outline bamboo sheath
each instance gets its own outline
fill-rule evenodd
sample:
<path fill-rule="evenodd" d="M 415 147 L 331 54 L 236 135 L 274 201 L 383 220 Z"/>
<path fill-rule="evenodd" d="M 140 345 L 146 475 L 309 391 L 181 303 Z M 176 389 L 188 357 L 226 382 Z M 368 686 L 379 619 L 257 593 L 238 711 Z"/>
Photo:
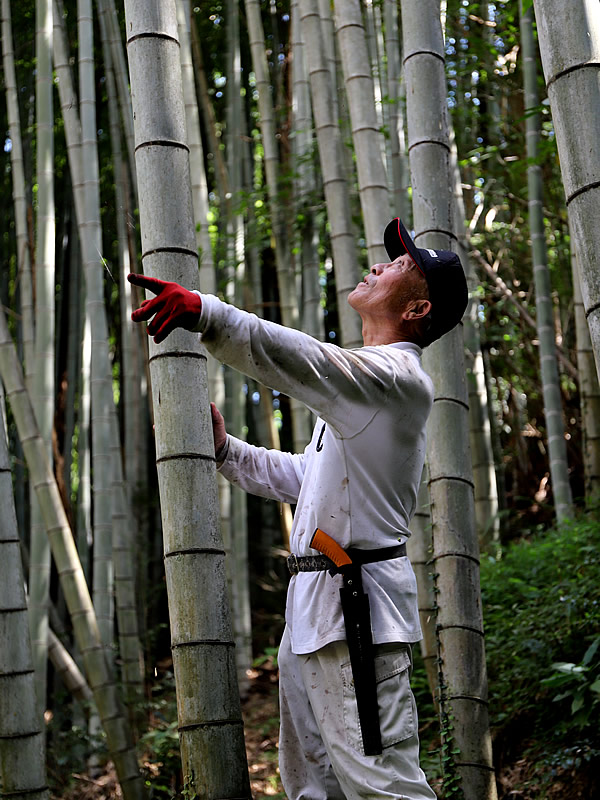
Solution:
<path fill-rule="evenodd" d="M 47 800 L 48 792 L 46 780 L 44 734 L 42 730 L 42 718 L 37 709 L 34 674 L 19 536 L 14 504 L 10 463 L 3 416 L 4 406 L 3 390 L 0 382 L 0 507 L 2 511 L 0 518 L 0 641 L 3 645 L 0 649 L 0 797 L 9 796 L 18 800 Z"/>
<path fill-rule="evenodd" d="M 600 17 L 597 0 L 572 0 L 568 3 L 558 0 L 534 0 L 534 5 L 542 63 L 552 114 L 571 229 L 578 253 L 582 296 L 596 362 L 596 369 L 600 377 L 600 229 L 597 210 L 600 204 L 600 150 L 598 146 L 598 132 L 600 128 Z M 577 103 L 573 98 L 582 98 Z"/>
<path fill-rule="evenodd" d="M 472 473 L 469 446 L 468 402 L 464 369 L 458 367 L 465 360 L 460 326 L 428 348 L 424 356 L 425 368 L 433 378 L 435 389 L 434 403 L 428 426 L 427 457 L 433 533 L 433 567 L 437 600 L 437 622 L 440 704 L 443 739 L 453 757 L 445 768 L 455 770 L 460 778 L 465 800 L 496 800 L 487 704 L 487 685 L 479 577 L 479 555 L 475 520 Z M 404 58 L 407 93 L 408 142 L 413 191 L 413 209 L 417 245 L 450 250 L 453 240 L 449 131 L 447 113 L 443 47 L 439 3 L 435 0 L 424 0 L 417 10 L 412 2 L 404 0 L 402 7 Z"/>
<path fill-rule="evenodd" d="M 219 530 L 212 429 L 210 424 L 205 351 L 196 335 L 176 329 L 162 345 L 150 345 L 150 363 L 156 431 L 156 450 L 162 519 L 165 563 L 183 773 L 186 790 L 200 798 L 247 798 L 250 793 L 226 583 L 223 545 Z M 144 273 L 192 287 L 198 284 L 198 274 L 176 13 L 175 0 L 126 0 L 127 43 L 132 94 L 141 227 L 142 259 Z"/>
<path fill-rule="evenodd" d="M 0 314 L 0 372 L 12 410 L 34 488 L 39 501 L 58 575 L 72 622 L 76 641 L 83 658 L 85 669 L 107 739 L 108 748 L 116 767 L 125 800 L 143 798 L 143 786 L 130 736 L 116 688 L 108 668 L 91 599 L 71 531 L 48 459 L 24 382 L 22 373 L 3 310 Z"/>

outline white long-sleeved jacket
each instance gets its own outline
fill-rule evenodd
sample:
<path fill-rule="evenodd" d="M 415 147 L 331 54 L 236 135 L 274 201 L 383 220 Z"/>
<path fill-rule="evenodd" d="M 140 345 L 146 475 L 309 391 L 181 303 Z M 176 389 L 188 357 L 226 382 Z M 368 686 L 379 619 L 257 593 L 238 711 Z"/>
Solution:
<path fill-rule="evenodd" d="M 208 295 L 202 295 L 203 309 L 198 327 L 204 344 L 217 359 L 272 388 L 303 401 L 318 417 L 311 441 L 302 455 L 256 448 L 229 435 L 221 472 L 232 482 L 253 494 L 297 504 L 290 540 L 291 551 L 298 555 L 315 554 L 308 546 L 315 528 L 320 527 L 342 546 L 365 549 L 390 547 L 410 537 L 409 522 L 413 513 L 425 455 L 425 424 L 433 402 L 432 382 L 421 367 L 419 346 L 407 342 L 348 350 L 320 342 L 303 333 L 268 322 Z M 291 577 L 285 617 L 291 636 L 293 653 L 309 653 L 332 641 L 345 638 L 339 593 L 342 577 L 316 571 Z M 374 642 L 379 643 L 398 641 L 413 642 L 421 639 L 414 574 L 407 557 L 363 566 L 363 585 L 370 598 Z"/>

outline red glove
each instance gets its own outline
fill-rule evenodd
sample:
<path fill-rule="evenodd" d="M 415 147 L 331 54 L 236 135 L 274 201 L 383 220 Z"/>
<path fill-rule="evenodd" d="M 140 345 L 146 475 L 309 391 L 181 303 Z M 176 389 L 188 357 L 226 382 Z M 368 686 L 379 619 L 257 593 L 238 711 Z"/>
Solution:
<path fill-rule="evenodd" d="M 138 309 L 132 312 L 131 317 L 132 321 L 137 322 L 146 321 L 153 317 L 147 327 L 147 334 L 154 336 L 154 341 L 158 344 L 164 340 L 175 328 L 179 327 L 189 330 L 194 329 L 198 323 L 202 307 L 202 302 L 199 295 L 186 289 L 174 282 L 165 281 L 139 274 L 132 273 L 127 276 L 130 283 L 148 289 L 158 296 L 144 300 Z"/>

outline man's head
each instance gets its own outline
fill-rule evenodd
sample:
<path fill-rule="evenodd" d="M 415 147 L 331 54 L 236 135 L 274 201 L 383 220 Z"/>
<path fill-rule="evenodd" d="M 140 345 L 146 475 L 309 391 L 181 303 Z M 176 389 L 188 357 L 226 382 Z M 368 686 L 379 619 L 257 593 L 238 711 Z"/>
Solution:
<path fill-rule="evenodd" d="M 420 344 L 429 325 L 429 315 L 432 308 L 428 298 L 428 286 L 424 276 L 410 255 L 404 253 L 392 261 L 373 265 L 364 279 L 348 297 L 349 304 L 361 315 L 363 323 L 363 335 L 366 344 L 380 344 L 398 341 L 410 341 Z"/>
<path fill-rule="evenodd" d="M 384 244 L 392 262 L 403 257 L 409 257 L 415 265 L 427 287 L 427 298 L 430 302 L 429 324 L 421 339 L 422 346 L 426 346 L 454 328 L 460 321 L 467 307 L 468 293 L 465 275 L 459 257 L 451 251 L 436 250 L 417 248 L 402 222 L 399 218 L 395 218 L 387 226 L 384 233 Z"/>

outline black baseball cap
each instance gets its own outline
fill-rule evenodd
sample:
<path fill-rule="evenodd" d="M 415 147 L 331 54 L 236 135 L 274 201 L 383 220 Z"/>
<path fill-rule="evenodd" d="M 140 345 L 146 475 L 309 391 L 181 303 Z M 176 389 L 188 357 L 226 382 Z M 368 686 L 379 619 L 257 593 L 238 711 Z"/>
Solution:
<path fill-rule="evenodd" d="M 429 299 L 432 305 L 430 326 L 425 336 L 424 344 L 430 344 L 454 328 L 462 318 L 468 304 L 468 292 L 465 274 L 460 260 L 457 254 L 451 251 L 427 249 L 417 247 L 400 219 L 396 217 L 387 224 L 384 234 L 384 244 L 391 261 L 408 252 L 428 283 Z"/>

